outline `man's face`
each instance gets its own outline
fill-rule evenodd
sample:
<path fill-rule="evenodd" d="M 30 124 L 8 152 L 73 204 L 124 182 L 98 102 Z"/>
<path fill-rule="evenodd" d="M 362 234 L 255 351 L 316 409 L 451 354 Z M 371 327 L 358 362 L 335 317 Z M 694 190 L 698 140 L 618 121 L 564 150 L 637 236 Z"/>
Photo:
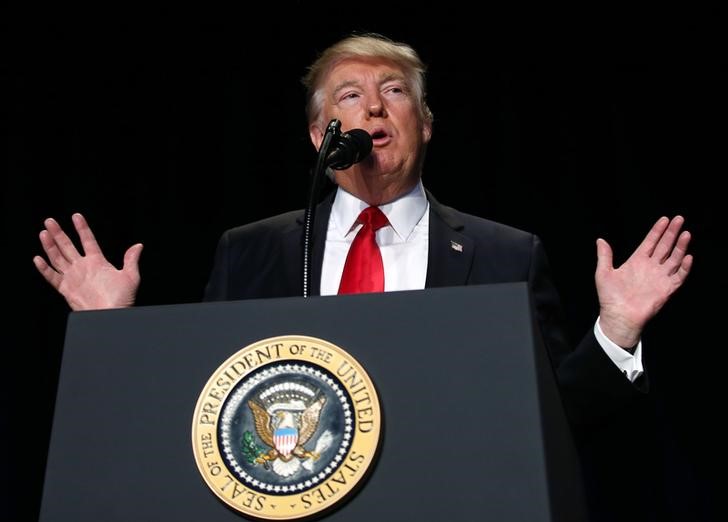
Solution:
<path fill-rule="evenodd" d="M 413 187 L 419 177 L 425 145 L 430 140 L 431 126 L 422 121 L 417 103 L 401 69 L 391 62 L 377 59 L 347 59 L 334 66 L 323 82 L 324 100 L 320 117 L 310 128 L 311 139 L 318 150 L 321 144 L 326 125 L 333 118 L 341 120 L 343 132 L 357 127 L 366 130 L 373 137 L 373 147 L 371 155 L 363 161 L 344 171 L 337 172 L 337 183 L 357 196 L 357 187 L 364 183 L 370 187 L 380 185 L 386 188 L 390 196 L 396 197 Z"/>

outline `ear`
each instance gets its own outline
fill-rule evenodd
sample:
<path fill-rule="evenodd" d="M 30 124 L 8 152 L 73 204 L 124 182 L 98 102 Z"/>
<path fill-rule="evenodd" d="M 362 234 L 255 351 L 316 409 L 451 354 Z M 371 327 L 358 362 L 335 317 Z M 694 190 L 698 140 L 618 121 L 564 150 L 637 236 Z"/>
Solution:
<path fill-rule="evenodd" d="M 312 143 L 317 151 L 319 150 L 323 140 L 324 132 L 317 123 L 311 123 L 309 126 L 309 133 L 310 139 Z"/>
<path fill-rule="evenodd" d="M 422 137 L 423 141 L 426 145 L 430 141 L 432 134 L 432 122 L 430 121 L 424 121 L 422 127 Z"/>

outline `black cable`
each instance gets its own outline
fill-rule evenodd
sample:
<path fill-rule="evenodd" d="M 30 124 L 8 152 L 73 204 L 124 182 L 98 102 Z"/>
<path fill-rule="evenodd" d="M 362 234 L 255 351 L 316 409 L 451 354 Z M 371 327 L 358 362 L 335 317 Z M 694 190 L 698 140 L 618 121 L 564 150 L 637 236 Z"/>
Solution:
<path fill-rule="evenodd" d="M 316 163 L 310 183 L 308 204 L 305 210 L 304 219 L 303 246 L 303 297 L 306 298 L 310 296 L 311 280 L 312 229 L 315 217 L 315 210 L 318 203 L 322 177 L 325 175 L 326 163 L 332 139 L 336 135 L 340 134 L 341 121 L 334 119 L 329 122 L 320 148 L 319 149 Z"/>

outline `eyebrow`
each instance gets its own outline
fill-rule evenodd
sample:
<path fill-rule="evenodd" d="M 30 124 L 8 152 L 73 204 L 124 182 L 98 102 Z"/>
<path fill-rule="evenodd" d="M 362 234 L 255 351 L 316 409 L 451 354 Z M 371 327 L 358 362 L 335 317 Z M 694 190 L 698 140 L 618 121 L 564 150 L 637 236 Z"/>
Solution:
<path fill-rule="evenodd" d="M 354 86 L 358 86 L 359 82 L 355 80 L 346 80 L 337 85 L 334 90 L 333 93 L 335 95 L 342 90 L 349 87 Z"/>

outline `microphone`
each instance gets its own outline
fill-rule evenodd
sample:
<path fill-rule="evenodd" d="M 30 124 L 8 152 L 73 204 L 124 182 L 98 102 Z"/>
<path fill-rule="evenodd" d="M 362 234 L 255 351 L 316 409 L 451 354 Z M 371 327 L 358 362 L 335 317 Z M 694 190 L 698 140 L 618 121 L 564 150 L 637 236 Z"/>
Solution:
<path fill-rule="evenodd" d="M 345 133 L 340 133 L 341 121 L 334 118 L 327 125 L 318 154 L 310 185 L 308 203 L 304 215 L 303 244 L 303 297 L 309 297 L 309 290 L 311 286 L 311 264 L 313 235 L 312 231 L 320 189 L 320 180 L 324 174 L 331 176 L 334 172 L 330 169 L 343 170 L 362 160 L 371 152 L 373 145 L 371 136 L 364 129 L 353 129 Z"/>
<path fill-rule="evenodd" d="M 347 132 L 333 135 L 330 147 L 330 151 L 326 159 L 326 166 L 338 170 L 343 170 L 349 168 L 355 163 L 359 162 L 369 155 L 373 146 L 372 139 L 368 132 L 362 129 L 352 129 Z"/>

